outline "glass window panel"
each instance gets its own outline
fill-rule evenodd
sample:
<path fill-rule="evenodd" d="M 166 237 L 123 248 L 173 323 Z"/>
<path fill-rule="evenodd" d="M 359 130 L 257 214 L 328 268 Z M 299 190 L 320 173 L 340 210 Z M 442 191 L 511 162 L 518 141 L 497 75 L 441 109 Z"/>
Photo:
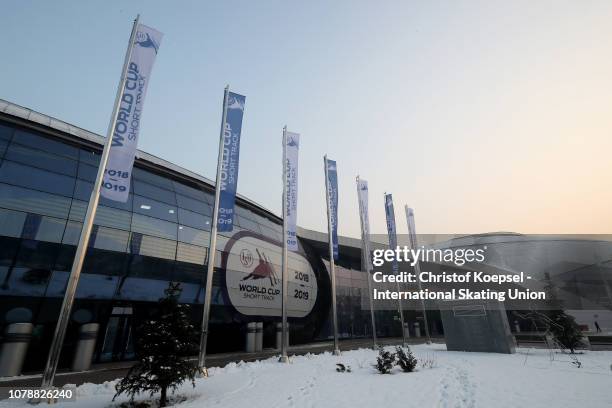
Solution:
<path fill-rule="evenodd" d="M 60 243 L 65 229 L 66 221 L 62 219 L 47 217 L 42 217 L 39 224 L 35 235 L 35 239 L 41 241 L 51 242 L 55 242 Z"/>
<path fill-rule="evenodd" d="M 82 299 L 109 299 L 113 297 L 119 280 L 118 276 L 113 276 L 84 273 L 80 277 L 75 296 Z M 67 282 L 69 276 L 69 272 L 63 271 L 53 271 L 53 273 L 45 294 L 46 297 L 63 297 L 64 295 Z"/>
<path fill-rule="evenodd" d="M 0 236 L 0 265 L 7 266 L 12 264 L 17 253 L 20 245 L 20 240 L 15 238 L 4 237 Z"/>
<path fill-rule="evenodd" d="M 129 238 L 129 232 L 111 228 L 101 227 L 97 227 L 92 235 L 91 239 L 93 240 L 93 247 L 96 248 L 111 251 L 126 252 Z"/>
<path fill-rule="evenodd" d="M 133 179 L 147 182 L 147 183 L 155 185 L 171 191 L 173 190 L 173 184 L 171 179 L 164 177 L 142 169 L 135 166 L 132 173 Z"/>
<path fill-rule="evenodd" d="M 0 209 L 0 235 L 7 237 L 13 237 L 17 238 L 21 237 L 23 227 L 27 214 L 23 212 L 13 211 L 12 210 Z"/>
<path fill-rule="evenodd" d="M 77 231 L 75 235 L 74 241 L 75 243 L 71 245 L 60 245 L 58 251 L 53 269 L 58 270 L 70 271 L 73 263 L 76 250 L 76 243 L 78 239 L 78 232 L 77 227 L 73 226 L 73 223 L 69 222 L 67 224 L 66 231 Z M 64 236 L 66 238 L 66 232 Z M 87 260 L 87 254 L 86 257 Z"/>
<path fill-rule="evenodd" d="M 204 265 L 207 257 L 208 248 L 205 248 L 180 242 L 179 241 L 177 249 L 177 261 L 183 262 L 191 264 L 196 264 L 202 266 Z M 200 280 L 204 277 L 200 276 Z"/>
<path fill-rule="evenodd" d="M 81 180 L 77 180 L 75 189 L 74 198 L 88 202 L 90 198 L 93 187 L 93 183 L 91 183 Z M 132 202 L 133 198 L 132 194 L 129 194 L 127 202 L 124 203 L 111 200 L 109 200 L 101 196 L 99 203 L 105 206 L 124 210 L 128 211 L 132 211 Z"/>
<path fill-rule="evenodd" d="M 234 216 L 235 221 L 237 219 L 240 226 L 251 231 L 260 233 L 259 224 L 252 220 L 236 214 Z"/>
<path fill-rule="evenodd" d="M 68 221 L 62 238 L 62 244 L 72 245 L 77 246 L 79 238 L 82 226 L 82 222 Z"/>
<path fill-rule="evenodd" d="M 48 152 L 78 160 L 78 148 L 75 147 L 63 142 L 46 138 L 36 134 L 21 130 L 17 130 L 14 135 L 13 142 L 28 146 Z"/>
<path fill-rule="evenodd" d="M 76 292 L 75 297 L 79 299 L 110 299 L 114 296 L 119 279 L 119 276 L 113 276 L 85 273 L 80 277 Z"/>
<path fill-rule="evenodd" d="M 185 226 L 179 226 L 178 231 L 178 239 L 179 241 L 201 246 L 206 246 L 209 244 L 210 234 L 209 232 L 192 228 Z"/>
<path fill-rule="evenodd" d="M 0 159 L 2 158 L 5 152 L 8 145 L 8 141 L 0 139 Z"/>
<path fill-rule="evenodd" d="M 278 225 L 276 224 L 272 226 L 272 230 L 273 228 L 281 237 L 282 235 L 282 225 L 278 224 Z"/>
<path fill-rule="evenodd" d="M 148 197 L 171 204 L 176 205 L 176 201 L 174 192 L 146 183 L 134 179 L 133 182 L 134 193 L 139 195 Z"/>
<path fill-rule="evenodd" d="M 80 179 L 89 181 L 93 183 L 95 180 L 97 176 L 98 167 L 92 166 L 81 162 L 78 166 L 78 178 Z"/>
<path fill-rule="evenodd" d="M 260 229 L 263 235 L 277 241 L 282 241 L 282 234 L 280 234 L 271 228 L 260 225 Z"/>
<path fill-rule="evenodd" d="M 157 258 L 161 258 L 170 260 L 174 260 L 176 255 L 176 242 L 174 241 L 145 235 L 141 235 L 138 239 L 139 241 L 138 245 L 130 245 L 130 252 L 134 254 Z"/>
<path fill-rule="evenodd" d="M 146 216 L 134 213 L 132 219 L 132 225 L 131 227 L 132 231 L 141 233 L 147 235 L 176 240 L 177 238 L 177 224 Z"/>
<path fill-rule="evenodd" d="M 17 266 L 30 267 L 28 268 L 50 269 L 52 268 L 59 248 L 61 245 L 53 243 L 31 240 L 25 240 L 24 238 L 21 242 L 17 258 Z"/>
<path fill-rule="evenodd" d="M 113 251 L 94 248 L 88 248 L 83 267 L 83 273 L 88 274 L 92 274 L 112 276 L 121 276 L 125 275 L 129 255 L 123 251 Z M 119 233 L 123 233 L 121 230 Z"/>
<path fill-rule="evenodd" d="M 178 206 L 186 209 L 200 213 L 206 215 L 212 215 L 212 210 L 211 206 L 206 203 L 202 201 L 197 200 L 184 196 L 177 194 L 176 197 Z"/>
<path fill-rule="evenodd" d="M 209 231 L 211 227 L 211 221 L 210 217 L 202 214 L 190 211 L 178 207 L 178 219 L 180 224 L 200 229 Z"/>
<path fill-rule="evenodd" d="M 93 187 L 93 183 L 91 183 L 76 179 L 76 183 L 73 198 L 85 201 L 89 201 Z"/>
<path fill-rule="evenodd" d="M 90 151 L 83 149 L 82 148 L 79 152 L 79 159 L 80 161 L 91 165 L 95 167 L 98 167 L 100 160 L 100 154 L 97 152 Z"/>
<path fill-rule="evenodd" d="M 210 204 L 213 204 L 214 198 L 210 193 L 197 189 L 175 181 L 173 181 L 174 189 L 177 194 L 180 194 L 200 201 L 204 201 Z"/>
<path fill-rule="evenodd" d="M 164 296 L 164 292 L 167 287 L 171 275 L 164 278 L 152 279 L 136 277 L 130 277 L 126 278 L 118 294 L 117 298 L 133 301 L 142 301 L 157 302 L 160 298 Z M 162 274 L 168 271 L 162 267 L 159 262 L 148 262 L 146 261 L 139 264 L 137 268 L 151 271 L 150 267 Z M 136 267 L 132 267 L 134 270 Z"/>
<path fill-rule="evenodd" d="M 10 140 L 11 137 L 14 131 L 14 127 L 9 125 L 0 124 L 0 139 L 3 140 Z"/>
<path fill-rule="evenodd" d="M 28 166 L 5 160 L 0 167 L 0 181 L 15 185 L 26 187 L 57 194 L 72 197 L 74 189 L 75 179 L 71 177 L 66 176 Z"/>
<path fill-rule="evenodd" d="M 236 206 L 235 209 L 235 213 L 239 215 L 244 216 L 248 214 L 249 212 L 248 210 L 241 206 Z"/>
<path fill-rule="evenodd" d="M 187 299 L 188 302 L 195 302 L 196 300 L 197 289 L 202 285 L 204 285 L 206 274 L 206 267 L 202 264 L 183 262 L 177 262 L 174 270 L 173 279 L 182 283 L 182 288 L 188 287 L 185 283 L 192 284 L 190 285 L 196 284 L 195 287 L 196 290 L 191 292 L 189 296 L 181 298 Z M 202 288 L 201 292 L 204 292 L 204 288 Z"/>
<path fill-rule="evenodd" d="M 166 220 L 167 221 L 177 222 L 177 207 L 145 197 L 134 195 L 134 206 L 133 212 Z"/>
<path fill-rule="evenodd" d="M 130 212 L 108 207 L 99 204 L 94 221 L 94 225 L 99 225 L 126 230 L 130 230 L 132 214 Z M 87 202 L 77 200 L 73 200 L 69 218 L 72 220 L 80 221 L 84 220 L 87 207 Z"/>
<path fill-rule="evenodd" d="M 179 297 L 179 303 L 203 303 L 202 299 L 204 290 L 202 289 L 198 279 L 197 283 L 189 283 L 183 278 L 175 278 L 176 281 L 180 281 L 182 283 L 181 287 L 182 289 L 181 293 Z M 195 265 L 186 264 L 188 267 L 197 268 Z M 195 274 L 201 273 L 199 270 Z M 182 272 L 180 276 L 185 276 Z"/>
<path fill-rule="evenodd" d="M 0 207 L 8 208 L 18 210 L 61 218 L 68 218 L 68 214 L 70 207 L 71 199 L 56 195 L 41 192 L 20 187 L 13 186 L 0 183 Z"/>
<path fill-rule="evenodd" d="M 5 277 L 4 281 L 6 285 L 0 285 L 0 295 L 21 296 L 42 296 L 44 293 L 51 275 L 51 271 L 46 269 L 34 269 L 26 267 L 15 267 L 10 273 L 10 275 Z"/>
<path fill-rule="evenodd" d="M 20 163 L 29 165 L 74 177 L 76 175 L 77 161 L 36 149 L 33 149 L 14 143 L 13 142 L 7 150 L 5 158 Z"/>

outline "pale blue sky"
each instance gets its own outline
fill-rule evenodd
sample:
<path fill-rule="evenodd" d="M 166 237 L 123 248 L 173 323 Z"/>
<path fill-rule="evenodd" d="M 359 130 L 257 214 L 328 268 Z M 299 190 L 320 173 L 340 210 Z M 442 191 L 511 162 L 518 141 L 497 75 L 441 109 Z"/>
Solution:
<path fill-rule="evenodd" d="M 612 232 L 611 190 L 612 110 L 612 2 L 606 1 L 217 1 L 3 1 L 0 16 L 0 97 L 104 135 L 133 18 L 140 12 L 142 22 L 165 33 L 151 79 L 142 125 L 139 148 L 213 179 L 215 169 L 223 85 L 246 96 L 238 191 L 278 213 L 280 209 L 281 129 L 286 123 L 290 130 L 301 133 L 299 225 L 325 231 L 323 154 L 338 161 L 340 192 L 339 233 L 356 237 L 359 233 L 355 177 L 358 173 L 370 182 L 370 216 L 373 232 L 384 233 L 383 192 L 393 192 L 399 233 L 406 231 L 403 203 L 415 207 L 418 232 L 463 233 L 505 230 L 536 233 L 581 233 Z"/>

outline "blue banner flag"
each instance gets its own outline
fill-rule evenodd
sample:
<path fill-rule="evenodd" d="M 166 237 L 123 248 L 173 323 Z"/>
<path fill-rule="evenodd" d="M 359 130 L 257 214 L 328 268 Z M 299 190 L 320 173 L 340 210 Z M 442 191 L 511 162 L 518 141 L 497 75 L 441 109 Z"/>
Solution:
<path fill-rule="evenodd" d="M 235 198 L 237 189 L 239 162 L 240 139 L 245 102 L 245 96 L 237 94 L 229 91 L 224 111 L 226 117 L 223 132 L 223 150 L 221 162 L 219 208 L 217 225 L 219 232 L 231 232 L 233 228 Z"/>
<path fill-rule="evenodd" d="M 395 218 L 393 202 L 391 194 L 385 194 L 385 208 L 387 228 L 388 234 L 389 244 L 389 248 L 393 250 L 397 249 L 397 234 Z M 396 275 L 398 272 L 398 263 L 395 256 L 392 265 L 393 271 Z"/>
<path fill-rule="evenodd" d="M 328 211 L 328 215 L 331 225 L 331 231 L 333 247 L 333 254 L 334 260 L 338 260 L 338 194 L 337 171 L 336 161 L 325 158 L 325 165 L 327 178 L 326 183 L 327 189 Z"/>

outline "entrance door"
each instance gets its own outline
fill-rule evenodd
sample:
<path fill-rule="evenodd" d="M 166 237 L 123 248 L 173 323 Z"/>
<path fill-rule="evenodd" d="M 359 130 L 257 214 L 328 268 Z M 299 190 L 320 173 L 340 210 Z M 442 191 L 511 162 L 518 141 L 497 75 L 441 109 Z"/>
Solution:
<path fill-rule="evenodd" d="M 100 356 L 100 362 L 128 360 L 134 358 L 133 342 L 132 307 L 114 307 L 111 315 L 106 326 L 103 345 Z"/>

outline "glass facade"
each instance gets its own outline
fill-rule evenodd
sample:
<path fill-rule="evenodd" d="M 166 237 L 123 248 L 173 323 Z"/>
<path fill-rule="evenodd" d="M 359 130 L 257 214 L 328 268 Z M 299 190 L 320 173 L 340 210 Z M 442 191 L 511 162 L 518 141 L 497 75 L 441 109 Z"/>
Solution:
<path fill-rule="evenodd" d="M 161 296 L 170 281 L 182 282 L 181 302 L 192 304 L 193 322 L 199 324 L 201 317 L 213 198 L 211 186 L 157 169 L 145 168 L 146 163 L 136 163 L 127 203 L 117 203 L 101 197 L 73 309 L 73 315 L 64 350 L 73 349 L 79 324 L 91 322 L 100 323 L 95 361 L 104 361 L 130 358 L 132 353 L 131 331 Z M 40 369 L 44 362 L 61 303 L 100 158 L 98 146 L 88 146 L 84 141 L 58 138 L 7 122 L 0 122 L 0 323 L 3 327 L 14 322 L 32 322 L 34 331 L 24 371 Z M 276 243 L 280 241 L 282 229 L 278 218 L 259 209 L 239 204 L 236 211 L 234 232 L 226 236 L 220 236 L 214 281 L 210 351 L 244 350 L 243 326 L 250 320 L 264 320 L 235 313 L 224 292 L 223 248 L 235 233 L 248 232 L 261 239 Z M 321 274 L 292 254 L 291 269 L 310 269 L 321 280 Z M 310 340 L 319 333 L 322 322 L 315 322 L 310 318 L 308 335 L 302 340 Z M 280 264 L 273 255 L 280 255 L 279 245 L 268 245 L 265 256 L 274 258 L 275 268 L 280 272 Z M 65 351 L 61 365 L 67 365 L 71 356 Z M 304 337 L 297 333 L 295 339 Z M 316 315 L 316 307 L 310 316 Z"/>
<path fill-rule="evenodd" d="M 148 316 L 170 281 L 181 282 L 181 302 L 191 304 L 193 324 L 200 325 L 201 318 L 214 190 L 208 183 L 139 159 L 135 166 L 128 202 L 118 203 L 101 197 L 78 287 L 59 368 L 69 366 L 81 324 L 99 323 L 94 362 L 133 359 L 133 330 Z M 42 370 L 57 320 L 100 158 L 101 146 L 67 134 L 59 136 L 35 129 L 27 122 L 16 124 L 0 120 L 0 325 L 4 331 L 12 323 L 32 323 L 34 328 L 23 372 Z M 264 321 L 264 347 L 274 347 L 281 297 L 245 293 L 266 283 L 268 294 L 279 286 L 282 230 L 280 218 L 239 198 L 236 208 L 233 233 L 219 235 L 213 284 L 209 352 L 244 350 L 246 325 L 250 321 Z M 331 338 L 331 289 L 325 254 L 301 240 L 300 251 L 289 255 L 289 303 L 292 344 Z M 342 253 L 338 268 L 338 306 L 341 338 L 371 336 L 370 316 L 362 307 L 367 292 L 365 274 L 359 270 L 359 258 Z M 377 312 L 377 319 L 393 320 L 395 312 Z M 378 335 L 400 335 L 397 331 Z"/>

